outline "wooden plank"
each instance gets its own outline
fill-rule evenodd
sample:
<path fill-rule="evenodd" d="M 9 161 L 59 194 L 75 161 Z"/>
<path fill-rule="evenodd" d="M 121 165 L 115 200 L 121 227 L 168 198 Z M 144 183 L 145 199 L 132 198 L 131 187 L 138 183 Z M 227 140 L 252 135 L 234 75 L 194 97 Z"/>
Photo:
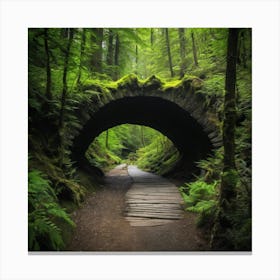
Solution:
<path fill-rule="evenodd" d="M 150 199 L 157 198 L 168 199 L 168 198 L 172 199 L 177 198 L 182 199 L 182 197 L 181 196 L 176 194 L 172 195 L 163 194 L 161 195 L 153 194 L 147 195 L 137 194 L 133 195 L 135 194 L 129 194 L 131 195 L 127 195 L 126 198 L 130 199 L 131 198 L 140 198 L 147 199 L 152 198 Z"/>
<path fill-rule="evenodd" d="M 166 206 L 165 204 L 149 205 L 145 205 L 141 204 L 139 205 L 131 204 L 127 204 L 127 206 L 126 207 L 131 209 L 134 208 L 141 208 L 156 209 L 154 210 L 159 209 L 166 209 L 170 210 L 174 209 L 178 209 L 182 210 L 182 206 L 180 205 L 173 204 Z"/>
<path fill-rule="evenodd" d="M 177 188 L 174 184 L 166 183 L 161 184 L 154 182 L 148 182 L 150 183 L 145 182 L 143 183 L 134 183 L 132 187 L 135 188 L 143 188 L 141 187 L 150 188 L 174 188 L 178 189 Z"/>
<path fill-rule="evenodd" d="M 125 195 L 127 196 L 141 195 L 144 196 L 156 196 L 154 195 L 163 196 L 173 196 L 182 197 L 179 193 L 171 192 L 143 192 L 145 193 L 137 192 L 130 192 Z"/>
<path fill-rule="evenodd" d="M 179 217 L 183 217 L 183 212 L 181 211 L 175 211 L 177 212 L 171 211 L 173 212 L 167 211 L 157 211 L 149 210 L 141 209 L 143 210 L 138 209 L 140 210 L 135 210 L 129 211 L 127 212 L 127 216 L 131 216 L 135 214 L 140 214 L 145 216 L 147 214 L 155 216 L 155 217 L 160 216 L 166 216 Z"/>
<path fill-rule="evenodd" d="M 132 208 L 140 208 L 157 209 L 161 209 L 161 208 L 173 210 L 171 209 L 181 209 L 182 211 L 182 206 L 180 205 L 172 204 L 168 205 L 164 204 L 128 204 L 127 207 Z"/>
<path fill-rule="evenodd" d="M 134 214 L 143 214 L 143 215 L 147 214 L 157 216 L 163 216 L 161 215 L 167 216 L 165 215 L 170 216 L 183 217 L 184 215 L 184 213 L 180 211 L 173 212 L 167 211 L 157 211 L 141 209 L 137 209 L 139 210 L 132 210 L 127 212 L 127 216 L 130 216 Z"/>
<path fill-rule="evenodd" d="M 176 204 L 180 204 L 179 201 L 174 201 L 166 199 L 160 199 L 162 200 L 156 199 L 152 199 L 154 200 L 148 199 L 128 199 L 127 203 L 136 203 L 147 202 L 156 204 L 163 203 Z M 182 202 L 183 204 L 183 201 Z"/>
<path fill-rule="evenodd" d="M 160 214 L 162 215 L 157 214 L 143 213 L 128 213 L 127 216 L 130 217 L 145 217 L 150 218 L 152 217 L 160 219 L 173 219 L 177 220 L 182 218 L 182 216 L 180 215 L 166 215 Z"/>
<path fill-rule="evenodd" d="M 140 222 L 141 221 L 135 222 L 130 222 L 130 225 L 134 227 L 149 227 L 162 226 L 167 224 L 170 223 L 169 221 L 161 219 L 163 220 L 161 221 L 150 221 L 148 220 Z"/>
<path fill-rule="evenodd" d="M 143 206 L 139 205 L 139 206 L 132 205 L 128 205 L 127 204 L 126 209 L 152 209 L 156 210 L 161 209 L 165 209 L 169 211 L 175 210 L 179 210 L 183 211 L 182 207 L 180 207 L 176 205 L 173 207 L 167 207 L 160 205 L 162 206 L 155 207 L 147 206 Z"/>
<path fill-rule="evenodd" d="M 144 197 L 136 197 L 132 196 L 134 197 L 127 197 L 127 201 L 129 202 L 136 201 L 145 201 L 151 203 L 156 202 L 160 203 L 159 202 L 173 203 L 174 202 L 180 203 L 178 202 L 183 201 L 183 199 L 176 197 Z"/>
<path fill-rule="evenodd" d="M 137 189 L 132 189 L 127 192 L 130 193 L 175 193 L 179 194 L 179 191 L 175 189 L 167 189 L 169 188 L 161 189 L 148 189 L 141 188 Z"/>
<path fill-rule="evenodd" d="M 169 200 L 178 200 L 178 201 L 182 200 L 182 197 L 177 195 L 171 195 L 173 196 L 169 195 L 129 195 L 125 198 L 130 199 L 137 199 L 146 200 L 159 199 L 159 200 L 163 199 L 168 201 Z"/>
<path fill-rule="evenodd" d="M 141 194 L 145 195 L 154 194 L 163 194 L 161 195 L 168 194 L 173 195 L 175 194 L 180 196 L 180 193 L 176 190 L 177 191 L 168 190 L 162 191 L 164 190 L 158 190 L 160 191 L 154 190 L 140 190 L 142 191 L 134 190 L 130 190 L 132 191 L 128 191 L 127 194 Z"/>
<path fill-rule="evenodd" d="M 162 219 L 150 218 L 132 217 L 126 217 L 126 219 L 129 223 L 130 221 L 131 226 L 155 226 L 164 225 L 175 221 L 173 220 Z"/>
<path fill-rule="evenodd" d="M 181 209 L 165 209 L 157 208 L 159 209 L 151 208 L 128 208 L 124 210 L 128 213 L 131 212 L 139 211 L 154 212 L 156 213 L 157 212 L 176 213 L 182 213 L 183 215 L 184 211 Z"/>
<path fill-rule="evenodd" d="M 146 213 L 164 213 L 172 215 L 183 214 L 182 210 L 177 210 L 169 211 L 162 209 L 131 209 L 126 212 L 128 213 L 144 212 Z"/>
<path fill-rule="evenodd" d="M 138 187 L 136 188 L 132 188 L 127 192 L 174 192 L 179 193 L 178 189 L 169 187 L 160 188 L 148 187 Z"/>
<path fill-rule="evenodd" d="M 181 197 L 180 193 L 178 191 L 174 192 L 176 191 L 152 191 L 149 190 L 145 191 L 128 191 L 126 195 L 137 195 L 135 194 L 144 195 L 156 195 L 154 194 L 163 195 L 176 195 Z"/>

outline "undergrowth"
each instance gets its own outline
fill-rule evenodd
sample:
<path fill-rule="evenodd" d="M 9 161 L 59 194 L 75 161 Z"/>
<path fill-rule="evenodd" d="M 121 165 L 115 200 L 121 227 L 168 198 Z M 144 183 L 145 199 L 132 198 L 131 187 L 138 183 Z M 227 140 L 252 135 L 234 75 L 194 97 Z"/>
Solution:
<path fill-rule="evenodd" d="M 178 151 L 171 141 L 166 137 L 162 135 L 156 137 L 152 143 L 138 150 L 136 154 L 137 158 L 136 163 L 138 167 L 144 170 L 159 174 L 159 175 L 163 175 L 167 173 L 173 169 L 180 158 L 180 155 Z"/>
<path fill-rule="evenodd" d="M 197 222 L 197 225 L 201 227 L 204 226 L 209 228 L 213 222 L 214 218 L 214 214 L 216 210 L 217 206 L 217 189 L 218 181 L 214 181 L 213 183 L 207 183 L 201 179 L 198 180 L 191 183 L 186 183 L 182 186 L 179 189 L 186 205 L 186 210 L 189 211 L 194 212 L 199 214 Z"/>
<path fill-rule="evenodd" d="M 62 232 L 60 226 L 62 224 L 67 224 L 71 228 L 76 226 L 64 209 L 60 206 L 55 192 L 51 185 L 50 181 L 45 178 L 44 174 L 37 170 L 33 170 L 28 173 L 28 208 L 29 212 L 28 217 L 28 246 L 29 250 L 59 250 L 63 249 L 65 245 L 63 239 Z"/>

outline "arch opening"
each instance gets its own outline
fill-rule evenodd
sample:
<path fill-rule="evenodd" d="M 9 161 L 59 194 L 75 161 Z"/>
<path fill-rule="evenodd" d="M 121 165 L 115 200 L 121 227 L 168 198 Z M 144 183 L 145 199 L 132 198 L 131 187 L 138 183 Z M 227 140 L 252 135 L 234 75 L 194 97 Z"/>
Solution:
<path fill-rule="evenodd" d="M 127 123 L 148 126 L 157 130 L 168 137 L 174 144 L 182 155 L 182 160 L 188 173 L 193 172 L 197 161 L 206 157 L 211 153 L 213 146 L 207 134 L 196 120 L 185 110 L 176 104 L 172 102 L 159 97 L 147 96 L 135 96 L 133 97 L 126 97 L 112 101 L 102 107 L 85 123 L 78 136 L 74 139 L 72 149 L 72 160 L 79 165 L 85 164 L 85 154 L 89 146 L 92 142 L 101 132 L 118 125 Z"/>
<path fill-rule="evenodd" d="M 120 164 L 135 165 L 141 169 L 163 175 L 172 170 L 180 158 L 180 154 L 178 150 L 170 139 L 158 131 L 150 127 L 130 124 L 122 124 L 124 125 L 119 125 L 105 131 L 98 135 L 90 145 L 86 152 L 86 157 L 90 164 L 99 168 L 106 172 L 115 166 Z"/>

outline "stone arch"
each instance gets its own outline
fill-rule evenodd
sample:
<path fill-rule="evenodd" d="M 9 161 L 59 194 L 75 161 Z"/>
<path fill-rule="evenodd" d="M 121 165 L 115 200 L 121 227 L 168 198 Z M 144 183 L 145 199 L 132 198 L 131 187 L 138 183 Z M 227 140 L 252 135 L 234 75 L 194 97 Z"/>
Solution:
<path fill-rule="evenodd" d="M 79 163 L 83 161 L 85 152 L 88 146 L 99 133 L 113 126 L 125 123 L 131 123 L 145 125 L 155 128 L 170 138 L 181 152 L 188 160 L 191 164 L 205 157 L 215 148 L 221 146 L 221 136 L 218 127 L 218 121 L 214 112 L 213 112 L 206 107 L 205 96 L 201 91 L 203 85 L 203 81 L 195 77 L 189 77 L 175 83 L 165 84 L 154 76 L 143 82 L 139 81 L 136 76 L 131 75 L 122 79 L 115 84 L 102 87 L 93 83 L 85 86 L 82 89 L 85 98 L 80 101 L 76 111 L 76 115 L 80 123 L 80 128 L 69 132 L 69 137 L 72 138 L 71 148 L 71 154 L 72 160 Z"/>

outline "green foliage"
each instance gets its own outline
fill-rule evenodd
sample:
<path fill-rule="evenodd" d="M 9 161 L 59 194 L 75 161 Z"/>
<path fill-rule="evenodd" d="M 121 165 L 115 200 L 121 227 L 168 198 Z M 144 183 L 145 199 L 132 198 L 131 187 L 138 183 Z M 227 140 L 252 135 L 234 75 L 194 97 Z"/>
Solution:
<path fill-rule="evenodd" d="M 217 181 L 212 184 L 207 184 L 206 182 L 197 180 L 199 181 L 197 181 L 193 182 L 186 185 L 186 186 L 188 190 L 188 194 L 183 193 L 183 197 L 185 201 L 188 206 L 195 206 L 198 202 L 210 200 L 211 198 L 215 197 L 217 182 Z M 182 187 L 181 190 L 185 190 L 185 187 Z"/>
<path fill-rule="evenodd" d="M 152 170 L 159 173 L 166 173 L 168 170 L 173 168 L 179 157 L 179 154 L 171 142 L 157 131 L 149 127 L 127 124 L 114 127 L 100 134 L 93 142 L 87 150 L 86 155 L 90 163 L 106 171 L 116 165 L 125 162 L 132 164 L 137 164 L 142 168 L 148 170 Z"/>
<path fill-rule="evenodd" d="M 64 222 L 71 227 L 75 227 L 74 223 L 65 211 L 65 209 L 61 208 L 57 201 L 57 197 L 48 180 L 46 180 L 41 172 L 37 170 L 33 170 L 28 173 L 28 207 L 29 211 L 28 218 L 28 246 L 29 250 L 59 250 L 64 247 L 64 243 L 61 230 L 59 225 Z"/>
<path fill-rule="evenodd" d="M 218 181 L 214 181 L 211 185 L 201 180 L 196 181 L 188 184 L 185 184 L 179 188 L 182 196 L 186 204 L 186 210 L 189 211 L 194 212 L 199 214 L 197 222 L 197 225 L 209 229 L 213 224 L 216 209 L 218 204 L 217 197 L 217 187 L 219 183 Z"/>
<path fill-rule="evenodd" d="M 142 148 L 137 151 L 137 159 L 136 163 L 138 167 L 144 170 L 156 173 L 162 175 L 166 174 L 173 169 L 180 158 L 180 155 L 178 151 L 171 141 L 166 137 L 160 134 L 148 145 Z"/>
<path fill-rule="evenodd" d="M 203 172 L 203 177 L 202 177 L 205 182 L 214 182 L 212 181 L 217 180 L 220 178 L 223 166 L 223 148 L 218 148 L 220 149 L 215 150 L 214 154 L 206 159 L 198 162 L 197 165 Z"/>

